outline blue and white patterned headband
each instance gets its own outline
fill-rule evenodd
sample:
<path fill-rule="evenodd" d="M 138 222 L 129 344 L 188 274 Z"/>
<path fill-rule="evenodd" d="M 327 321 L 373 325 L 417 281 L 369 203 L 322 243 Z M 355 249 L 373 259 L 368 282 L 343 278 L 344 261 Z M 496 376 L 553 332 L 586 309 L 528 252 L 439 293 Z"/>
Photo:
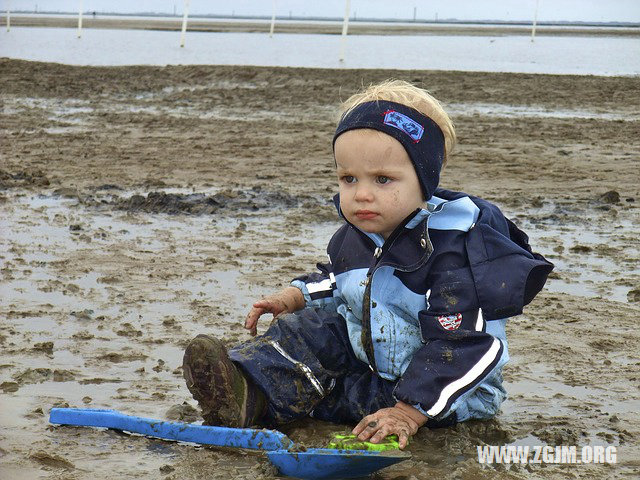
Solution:
<path fill-rule="evenodd" d="M 363 103 L 358 105 L 341 118 L 333 139 L 334 151 L 336 139 L 343 133 L 350 130 L 367 128 L 377 130 L 387 134 L 399 141 L 407 152 L 414 166 L 426 200 L 430 199 L 439 183 L 439 178 L 444 158 L 445 145 L 444 136 L 441 130 L 435 122 L 415 109 L 402 104 L 381 100 Z"/>

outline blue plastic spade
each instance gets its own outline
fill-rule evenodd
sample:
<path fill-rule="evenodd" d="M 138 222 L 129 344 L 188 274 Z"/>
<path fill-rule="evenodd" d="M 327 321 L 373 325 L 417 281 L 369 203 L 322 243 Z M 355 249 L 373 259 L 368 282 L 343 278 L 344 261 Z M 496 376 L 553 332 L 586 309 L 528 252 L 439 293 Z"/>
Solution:
<path fill-rule="evenodd" d="M 269 459 L 278 469 L 281 474 L 302 479 L 312 480 L 361 477 L 366 476 L 378 470 L 410 458 L 408 453 L 397 451 L 378 452 L 361 450 L 309 449 L 298 447 L 283 433 L 273 430 L 260 430 L 198 425 L 178 422 L 169 422 L 127 415 L 113 410 L 59 408 L 52 408 L 50 414 L 50 422 L 55 424 L 111 428 L 163 439 L 188 442 L 223 447 L 236 447 L 266 451 Z"/>

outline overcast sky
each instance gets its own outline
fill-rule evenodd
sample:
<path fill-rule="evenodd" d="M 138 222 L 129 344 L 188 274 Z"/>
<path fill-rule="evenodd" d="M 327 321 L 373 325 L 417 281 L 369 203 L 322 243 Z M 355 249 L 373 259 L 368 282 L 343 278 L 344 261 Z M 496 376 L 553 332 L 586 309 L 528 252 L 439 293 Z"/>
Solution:
<path fill-rule="evenodd" d="M 464 20 L 529 20 L 533 18 L 536 0 L 400 0 L 393 2 L 386 0 L 351 0 L 351 16 L 355 13 L 357 17 L 412 19 L 415 6 L 418 19 L 453 18 Z M 538 21 L 546 21 L 615 21 L 640 22 L 640 0 L 539 0 Z M 181 13 L 185 0 L 0 0 L 1 9 L 40 11 L 77 11 L 82 3 L 84 11 L 134 13 L 138 12 Z M 248 15 L 271 16 L 274 0 L 190 0 L 190 10 L 191 14 Z M 276 15 L 340 17 L 344 15 L 345 0 L 276 0 Z"/>

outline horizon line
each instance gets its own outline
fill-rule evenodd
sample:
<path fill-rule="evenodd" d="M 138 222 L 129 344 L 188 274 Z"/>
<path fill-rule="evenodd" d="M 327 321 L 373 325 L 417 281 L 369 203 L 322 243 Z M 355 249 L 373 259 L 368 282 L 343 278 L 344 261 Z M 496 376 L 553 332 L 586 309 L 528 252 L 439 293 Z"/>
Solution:
<path fill-rule="evenodd" d="M 439 18 L 435 19 L 419 18 L 357 17 L 349 17 L 349 22 L 376 22 L 399 23 L 434 24 L 450 23 L 457 24 L 484 24 L 507 25 L 532 25 L 534 20 L 508 20 L 486 19 L 462 20 L 455 18 Z M 640 27 L 640 21 L 618 21 L 556 20 L 537 20 L 536 25 L 541 26 L 607 26 Z M 99 15 L 124 16 L 171 17 L 180 18 L 184 15 L 161 12 L 136 12 L 126 13 L 88 10 L 82 11 L 83 15 L 92 16 L 94 12 Z M 248 15 L 210 14 L 189 14 L 189 18 L 245 19 L 264 20 L 271 20 L 271 15 Z M 275 20 L 307 20 L 320 21 L 343 22 L 343 17 L 321 16 L 286 15 L 276 15 Z M 15 10 L 10 14 L 65 15 L 78 15 L 78 12 L 74 12 L 53 10 L 49 11 Z M 6 17 L 6 12 L 2 12 L 1 16 Z"/>

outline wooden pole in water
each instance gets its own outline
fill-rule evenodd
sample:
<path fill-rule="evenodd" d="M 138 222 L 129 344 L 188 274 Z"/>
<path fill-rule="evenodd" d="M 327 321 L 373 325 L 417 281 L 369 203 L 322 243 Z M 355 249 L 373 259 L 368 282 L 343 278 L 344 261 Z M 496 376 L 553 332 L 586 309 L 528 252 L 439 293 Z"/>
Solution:
<path fill-rule="evenodd" d="M 83 6 L 83 2 L 84 1 L 80 0 L 79 14 L 78 19 L 78 27 L 77 38 L 81 38 L 82 32 L 82 24 Z"/>
<path fill-rule="evenodd" d="M 339 61 L 343 63 L 345 58 L 346 42 L 346 38 L 348 30 L 349 17 L 350 13 L 350 0 L 345 0 L 345 13 L 343 23 L 342 33 L 341 40 L 341 45 Z"/>
<path fill-rule="evenodd" d="M 536 0 L 536 4 L 532 29 L 531 42 L 534 42 L 535 34 L 536 29 L 538 12 L 539 0 Z"/>
<path fill-rule="evenodd" d="M 186 34 L 187 24 L 189 5 L 189 0 L 184 0 L 184 6 L 183 19 L 181 33 L 180 48 L 184 47 L 185 43 L 185 38 Z"/>
<path fill-rule="evenodd" d="M 10 3 L 8 0 L 7 4 L 7 8 L 6 21 L 7 32 L 10 32 Z"/>
<path fill-rule="evenodd" d="M 276 9 L 276 4 L 277 0 L 273 0 L 273 6 L 271 23 L 270 28 L 270 35 L 269 33 L 270 38 L 273 36 L 275 23 Z"/>

